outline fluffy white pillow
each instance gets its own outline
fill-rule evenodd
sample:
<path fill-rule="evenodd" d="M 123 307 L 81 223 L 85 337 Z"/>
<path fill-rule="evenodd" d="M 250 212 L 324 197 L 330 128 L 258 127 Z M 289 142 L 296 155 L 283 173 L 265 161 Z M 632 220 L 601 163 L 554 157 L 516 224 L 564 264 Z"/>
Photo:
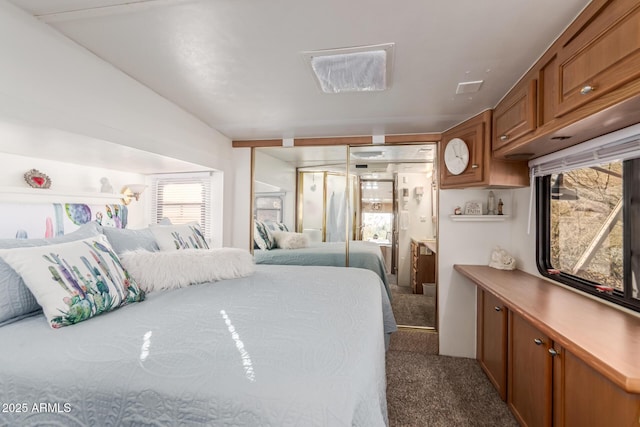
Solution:
<path fill-rule="evenodd" d="M 150 228 L 161 251 L 173 251 L 187 249 L 210 249 L 203 234 L 202 233 L 198 224 L 192 223 L 177 225 L 159 225 L 151 226 Z"/>
<path fill-rule="evenodd" d="M 255 265 L 252 255 L 246 250 L 231 248 L 222 248 L 218 249 L 187 249 L 178 251 L 152 252 L 141 250 L 126 252 L 120 256 L 123 264 L 144 291 L 171 289 L 183 287 L 193 284 L 250 276 L 255 272 Z"/>
<path fill-rule="evenodd" d="M 309 246 L 309 240 L 308 236 L 302 233 L 288 232 L 281 231 L 279 232 L 274 232 L 272 233 L 275 238 L 278 247 L 284 249 L 294 249 L 305 248 Z"/>
<path fill-rule="evenodd" d="M 0 250 L 0 256 L 20 275 L 41 306 L 51 327 L 58 328 L 74 324 L 111 310 L 130 302 L 143 301 L 144 293 L 123 267 L 119 259 L 110 245 L 105 235 L 98 236 L 72 242 L 36 247 Z"/>

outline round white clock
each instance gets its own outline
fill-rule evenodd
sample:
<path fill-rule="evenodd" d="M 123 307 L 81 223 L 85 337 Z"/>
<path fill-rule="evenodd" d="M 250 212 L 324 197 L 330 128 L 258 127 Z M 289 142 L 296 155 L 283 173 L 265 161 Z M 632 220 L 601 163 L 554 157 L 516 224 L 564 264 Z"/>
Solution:
<path fill-rule="evenodd" d="M 446 145 L 444 153 L 444 160 L 447 170 L 454 175 L 459 175 L 466 169 L 469 162 L 469 151 L 466 143 L 461 138 L 453 138 Z"/>

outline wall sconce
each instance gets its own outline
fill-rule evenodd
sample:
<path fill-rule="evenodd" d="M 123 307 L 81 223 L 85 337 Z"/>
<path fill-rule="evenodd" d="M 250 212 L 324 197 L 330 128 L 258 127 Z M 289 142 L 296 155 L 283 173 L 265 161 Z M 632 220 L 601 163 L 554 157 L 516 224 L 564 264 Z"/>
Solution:
<path fill-rule="evenodd" d="M 134 197 L 137 202 L 140 196 L 147 186 L 143 184 L 128 184 L 122 189 L 121 194 L 123 195 L 122 202 L 127 206 L 131 201 Z"/>
<path fill-rule="evenodd" d="M 420 202 L 422 198 L 424 193 L 424 188 L 421 186 L 417 186 L 419 187 L 415 187 L 414 192 L 415 197 L 418 202 Z"/>

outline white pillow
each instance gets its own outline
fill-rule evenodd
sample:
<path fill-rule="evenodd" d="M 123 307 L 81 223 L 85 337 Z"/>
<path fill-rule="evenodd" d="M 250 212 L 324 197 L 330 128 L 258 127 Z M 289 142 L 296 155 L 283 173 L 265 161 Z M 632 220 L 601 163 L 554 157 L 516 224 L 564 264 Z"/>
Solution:
<path fill-rule="evenodd" d="M 187 249 L 210 249 L 203 234 L 202 233 L 198 224 L 194 223 L 175 225 L 161 225 L 151 226 L 150 228 L 161 251 L 173 251 Z"/>
<path fill-rule="evenodd" d="M 41 306 L 51 327 L 57 328 L 74 324 L 119 307 L 130 302 L 143 301 L 144 293 L 125 269 L 104 235 L 99 235 L 94 237 L 67 243 L 36 247 L 0 250 L 0 255 L 22 278 Z"/>
<path fill-rule="evenodd" d="M 220 248 L 218 249 L 198 250 L 190 249 L 177 251 L 155 252 L 140 250 L 125 253 L 121 255 L 122 262 L 130 273 L 145 291 L 180 288 L 193 284 L 250 276 L 255 272 L 255 265 L 252 255 L 246 250 L 231 248 Z"/>
<path fill-rule="evenodd" d="M 276 243 L 279 248 L 286 249 L 294 249 L 305 248 L 309 246 L 309 240 L 308 236 L 302 233 L 286 232 L 281 231 L 279 232 L 273 232 Z"/>

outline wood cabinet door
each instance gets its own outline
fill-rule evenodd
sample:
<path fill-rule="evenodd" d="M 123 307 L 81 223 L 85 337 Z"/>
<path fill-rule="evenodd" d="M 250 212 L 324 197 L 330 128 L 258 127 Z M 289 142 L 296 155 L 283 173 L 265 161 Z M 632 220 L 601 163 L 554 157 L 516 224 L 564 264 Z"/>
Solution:
<path fill-rule="evenodd" d="M 483 183 L 486 171 L 485 158 L 486 158 L 485 151 L 485 133 L 490 126 L 490 110 L 487 114 L 482 114 L 471 119 L 451 129 L 443 134 L 441 144 L 439 151 L 440 184 L 441 188 L 462 188 Z M 448 142 L 455 138 L 459 138 L 463 140 L 467 146 L 469 153 L 469 161 L 467 167 L 462 173 L 455 175 L 449 172 L 446 167 L 444 161 L 444 151 Z"/>
<path fill-rule="evenodd" d="M 509 310 L 508 345 L 508 370 L 507 403 L 516 418 L 522 426 L 537 427 L 543 427 L 550 426 L 552 421 L 551 395 L 552 375 L 552 359 L 548 351 L 551 346 L 550 339 L 521 317 Z"/>
<path fill-rule="evenodd" d="M 597 98 L 606 94 L 631 81 L 640 77 L 640 2 L 636 0 L 593 0 L 600 7 L 595 7 L 592 15 L 582 16 L 570 28 L 571 33 L 566 38 L 567 42 L 562 47 L 559 53 L 558 68 L 558 107 L 555 115 L 559 117 Z"/>
<path fill-rule="evenodd" d="M 523 86 L 507 96 L 496 106 L 493 116 L 493 128 L 492 149 L 496 150 L 507 145 L 532 132 L 536 129 L 536 121 L 537 103 L 536 105 L 537 84 L 536 80 L 531 80 L 528 84 Z"/>
<path fill-rule="evenodd" d="M 629 427 L 640 425 L 640 395 L 631 394 L 624 391 L 590 367 L 585 362 L 566 350 L 556 345 L 555 349 L 559 354 L 554 358 L 554 374 L 553 397 L 554 426 L 561 427 L 608 427 L 612 426 Z"/>
<path fill-rule="evenodd" d="M 488 292 L 478 289 L 478 316 L 479 314 L 478 346 L 477 357 L 482 368 L 498 392 L 501 398 L 506 401 L 507 379 L 507 309 L 498 298 Z"/>

